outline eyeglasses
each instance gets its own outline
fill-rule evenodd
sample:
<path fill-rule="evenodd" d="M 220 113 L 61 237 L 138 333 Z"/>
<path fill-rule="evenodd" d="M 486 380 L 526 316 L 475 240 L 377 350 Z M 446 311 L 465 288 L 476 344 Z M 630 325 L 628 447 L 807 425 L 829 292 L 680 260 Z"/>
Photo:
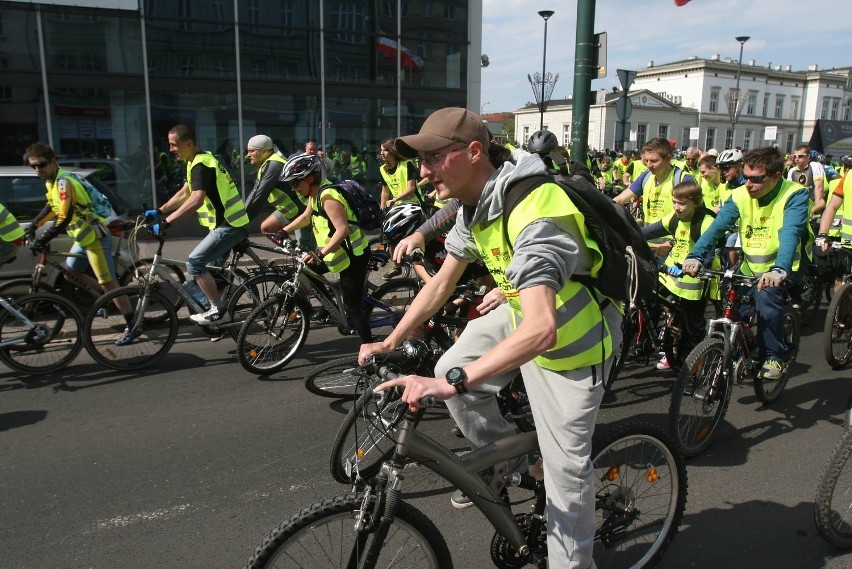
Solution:
<path fill-rule="evenodd" d="M 807 154 L 796 154 L 795 153 L 794 158 L 799 159 L 809 157 L 809 155 Z"/>
<path fill-rule="evenodd" d="M 725 172 L 735 167 L 735 163 L 728 163 L 726 164 L 719 164 L 718 167 L 722 172 Z"/>
<path fill-rule="evenodd" d="M 45 161 L 39 161 L 41 162 L 31 163 L 29 164 L 31 168 L 36 169 L 38 169 L 46 167 L 51 162 Z"/>
<path fill-rule="evenodd" d="M 428 155 L 421 157 L 421 162 L 429 165 L 433 165 L 443 158 L 455 152 L 462 150 L 467 147 L 458 148 L 442 153 Z"/>
<path fill-rule="evenodd" d="M 745 180 L 754 184 L 759 184 L 763 183 L 765 179 L 770 176 L 765 174 L 765 175 L 744 176 Z"/>

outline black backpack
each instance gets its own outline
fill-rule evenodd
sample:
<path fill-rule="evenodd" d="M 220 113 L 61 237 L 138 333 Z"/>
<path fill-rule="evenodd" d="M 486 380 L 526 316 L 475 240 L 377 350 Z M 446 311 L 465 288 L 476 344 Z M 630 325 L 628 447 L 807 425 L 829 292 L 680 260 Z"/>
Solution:
<path fill-rule="evenodd" d="M 556 178 L 545 175 L 533 176 L 516 181 L 507 188 L 504 197 L 504 239 L 509 243 L 507 224 L 509 215 L 521 200 L 543 183 L 556 183 L 562 188 L 585 219 L 586 228 L 601 250 L 603 258 L 602 265 L 596 277 L 588 275 L 572 275 L 572 279 L 588 287 L 593 287 L 609 298 L 625 302 L 645 297 L 655 290 L 658 280 L 657 263 L 636 222 L 622 205 L 617 204 L 595 187 L 587 168 L 582 164 L 574 162 L 571 167 L 572 176 Z M 628 246 L 634 254 L 629 255 Z"/>
<path fill-rule="evenodd" d="M 384 215 L 377 199 L 355 180 L 341 180 L 334 183 L 325 185 L 320 188 L 319 195 L 326 189 L 331 188 L 339 189 L 356 217 L 355 223 L 364 230 L 369 231 L 381 228 Z M 318 202 L 320 206 L 318 213 L 327 219 L 327 213 L 321 208 L 321 198 Z"/>

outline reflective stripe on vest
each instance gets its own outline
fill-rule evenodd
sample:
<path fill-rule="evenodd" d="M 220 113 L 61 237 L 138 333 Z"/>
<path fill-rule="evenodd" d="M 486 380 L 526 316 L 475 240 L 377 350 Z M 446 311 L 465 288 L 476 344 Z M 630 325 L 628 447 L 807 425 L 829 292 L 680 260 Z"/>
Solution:
<path fill-rule="evenodd" d="M 2 204 L 0 204 L 0 239 L 6 242 L 10 242 L 22 238 L 24 235 L 24 229 L 20 226 L 12 213 Z"/>
<path fill-rule="evenodd" d="M 314 198 L 313 211 L 311 217 L 312 227 L 317 244 L 321 248 L 328 244 L 334 232 L 333 226 L 328 219 L 319 213 L 319 196 Z M 348 267 L 350 263 L 349 255 L 341 243 L 326 253 L 323 260 L 331 272 L 340 272 Z M 347 247 L 351 247 L 353 254 L 359 257 L 368 247 L 368 240 L 363 230 L 356 223 L 349 223 L 350 235 L 343 241 L 348 243 Z M 328 188 L 323 191 L 323 197 L 328 196 L 342 204 L 348 221 L 354 222 L 356 218 L 344 196 L 336 188 Z"/>
<path fill-rule="evenodd" d="M 193 166 L 200 163 L 216 172 L 216 188 L 224 209 L 224 219 L 231 227 L 242 227 L 250 223 L 244 204 L 230 175 L 212 154 L 208 152 L 200 152 L 186 165 L 186 180 L 187 186 L 192 193 L 191 171 Z M 216 212 L 210 197 L 205 195 L 204 202 L 196 212 L 200 224 L 210 230 L 216 229 Z"/>
<path fill-rule="evenodd" d="M 553 347 L 535 358 L 536 363 L 544 368 L 558 371 L 574 369 L 597 364 L 612 354 L 612 341 L 608 326 L 602 317 L 601 309 L 589 289 L 575 281 L 569 279 L 556 295 L 556 342 Z M 564 226 L 572 221 L 578 227 L 580 240 L 586 245 L 594 259 L 593 275 L 599 270 L 601 259 L 597 246 L 586 233 L 583 218 L 563 190 L 550 183 L 545 183 L 534 190 L 517 205 L 509 217 L 508 234 L 512 243 L 527 225 L 543 218 L 552 218 Z M 471 232 L 481 257 L 511 306 L 513 324 L 516 328 L 523 319 L 518 293 L 504 273 L 512 262 L 512 252 L 509 244 L 504 242 L 503 215 L 499 215 L 494 220 L 471 227 Z"/>

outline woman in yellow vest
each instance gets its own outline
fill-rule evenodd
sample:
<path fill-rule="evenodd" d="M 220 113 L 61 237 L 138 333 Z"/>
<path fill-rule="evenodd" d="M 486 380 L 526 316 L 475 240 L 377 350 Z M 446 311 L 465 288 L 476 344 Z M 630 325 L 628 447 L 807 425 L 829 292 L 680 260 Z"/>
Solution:
<path fill-rule="evenodd" d="M 395 148 L 393 139 L 385 139 L 380 146 L 380 155 L 383 163 L 379 169 L 383 180 L 381 189 L 380 204 L 382 210 L 387 210 L 395 205 L 406 203 L 413 203 L 422 204 L 418 188 L 419 172 L 413 161 L 404 159 Z M 383 279 L 388 280 L 401 274 L 400 264 L 394 263 L 393 267 L 384 274 Z"/>
<path fill-rule="evenodd" d="M 22 243 L 22 239 L 24 235 L 24 230 L 18 223 L 13 214 L 6 208 L 4 204 L 0 203 L 0 265 L 12 261 L 16 256 L 17 250 Z"/>
<path fill-rule="evenodd" d="M 290 182 L 297 193 L 308 201 L 307 210 L 283 229 L 286 234 L 311 223 L 318 248 L 314 255 L 323 261 L 329 271 L 339 273 L 345 312 L 363 342 L 372 342 L 372 333 L 364 311 L 363 298 L 368 270 L 369 248 L 367 235 L 357 224 L 357 218 L 341 190 L 332 186 L 324 186 L 320 161 L 316 155 L 306 154 L 290 159 L 285 165 L 281 180 Z M 309 253 L 305 253 L 305 262 L 315 262 L 315 257 Z"/>

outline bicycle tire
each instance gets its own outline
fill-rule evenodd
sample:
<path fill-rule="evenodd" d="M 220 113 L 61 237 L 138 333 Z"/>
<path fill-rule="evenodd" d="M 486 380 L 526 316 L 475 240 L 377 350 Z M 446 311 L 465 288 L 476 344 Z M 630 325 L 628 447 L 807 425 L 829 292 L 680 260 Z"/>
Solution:
<path fill-rule="evenodd" d="M 724 351 L 724 342 L 718 338 L 707 338 L 697 345 L 687 357 L 685 362 L 678 374 L 673 390 L 669 413 L 669 422 L 670 432 L 680 451 L 685 457 L 695 457 L 704 452 L 713 441 L 727 409 L 731 395 L 732 365 L 725 362 Z M 712 393 L 708 392 L 714 376 L 718 378 L 717 384 Z"/>
<path fill-rule="evenodd" d="M 395 429 L 403 420 L 406 406 L 398 395 L 388 393 L 378 396 L 368 389 L 361 395 L 345 418 L 338 431 L 332 446 L 329 463 L 332 476 L 336 481 L 346 484 L 352 483 L 357 476 L 366 480 L 376 475 L 384 462 L 394 450 L 396 443 L 394 435 Z M 351 465 L 351 474 L 347 472 L 347 462 Z"/>
<path fill-rule="evenodd" d="M 106 367 L 122 371 L 141 369 L 157 362 L 167 354 L 175 342 L 178 331 L 178 319 L 171 302 L 159 292 L 157 282 L 146 287 L 131 285 L 108 292 L 99 299 L 86 315 L 84 327 L 84 344 L 87 351 L 95 361 Z M 121 337 L 127 325 L 124 318 L 114 306 L 113 299 L 126 294 L 131 305 L 138 312 L 142 292 L 147 295 L 147 302 L 141 323 L 144 332 L 133 342 L 124 346 L 116 346 L 114 342 Z"/>
<path fill-rule="evenodd" d="M 852 454 L 852 429 L 847 429 L 833 450 L 823 470 L 817 490 L 815 501 L 814 516 L 816 528 L 821 536 L 830 544 L 838 548 L 847 549 L 852 548 L 852 502 L 849 491 L 852 486 L 852 463 L 848 460 Z"/>
<path fill-rule="evenodd" d="M 411 278 L 405 279 L 393 279 L 381 285 L 365 299 L 365 314 L 369 322 L 373 335 L 381 338 L 387 337 L 398 324 L 420 289 L 419 280 Z"/>
<path fill-rule="evenodd" d="M 309 567 L 340 568 L 349 566 L 351 552 L 357 537 L 354 532 L 355 516 L 365 500 L 362 493 L 353 493 L 321 500 L 301 510 L 284 521 L 263 539 L 245 565 L 245 569 L 280 569 Z M 433 569 L 453 569 L 452 558 L 444 538 L 429 518 L 419 510 L 401 500 L 396 506 L 393 522 L 379 554 L 375 567 L 388 567 L 396 559 L 406 559 L 406 567 L 421 567 Z M 376 498 L 371 495 L 367 507 L 372 511 Z"/>
<path fill-rule="evenodd" d="M 313 368 L 304 380 L 307 391 L 319 396 L 347 400 L 355 400 L 358 396 L 357 387 L 360 376 L 355 373 L 346 373 L 359 367 L 357 356 L 348 356 L 323 363 Z"/>
<path fill-rule="evenodd" d="M 685 463 L 670 435 L 658 426 L 641 421 L 622 424 L 594 436 L 592 458 L 596 488 L 596 531 L 593 557 L 599 567 L 652 567 L 665 553 L 678 531 L 686 506 L 688 483 Z"/>
<path fill-rule="evenodd" d="M 302 297 L 282 292 L 268 299 L 249 314 L 239 332 L 237 342 L 237 354 L 239 362 L 245 370 L 257 375 L 272 373 L 285 367 L 297 354 L 306 341 L 310 328 L 311 305 Z M 284 333 L 289 328 L 293 328 L 292 332 Z"/>
<path fill-rule="evenodd" d="M 24 343 L 0 347 L 0 360 L 13 370 L 28 374 L 39 374 L 56 372 L 70 364 L 80 352 L 83 346 L 83 318 L 79 311 L 71 302 L 60 296 L 46 293 L 36 293 L 23 296 L 14 301 L 16 305 L 36 326 L 35 331 L 38 336 L 33 336 L 30 329 L 22 323 L 11 313 L 3 309 L 0 315 L 0 338 L 7 340 L 16 336 L 29 335 Z"/>
<path fill-rule="evenodd" d="M 790 348 L 787 361 L 780 379 L 773 381 L 768 381 L 756 375 L 753 382 L 753 387 L 756 397 L 762 402 L 767 404 L 775 401 L 779 398 L 789 379 L 790 369 L 797 359 L 798 350 L 800 339 L 800 331 L 797 311 L 790 307 L 785 307 L 783 316 L 785 341 Z"/>
<path fill-rule="evenodd" d="M 228 298 L 227 311 L 231 316 L 233 323 L 244 322 L 251 312 L 280 289 L 283 284 L 290 280 L 282 274 L 274 272 L 266 272 L 254 275 L 242 281 Z M 231 326 L 227 329 L 232 338 L 236 342 L 239 336 L 240 326 Z"/>
<path fill-rule="evenodd" d="M 826 317 L 823 333 L 823 351 L 825 360 L 832 369 L 840 369 L 848 365 L 852 354 L 852 283 L 846 283 L 832 297 Z"/>
<path fill-rule="evenodd" d="M 142 258 L 134 262 L 132 266 L 119 276 L 118 281 L 121 286 L 126 286 L 132 284 L 137 272 L 147 276 L 150 272 L 150 267 L 153 262 L 153 258 Z M 165 285 L 159 287 L 159 292 L 167 299 L 171 302 L 173 308 L 176 313 L 180 311 L 184 304 L 184 299 L 173 286 Z M 170 273 L 177 283 L 183 283 L 186 279 L 183 271 L 179 265 L 161 262 L 159 266 Z"/>
<path fill-rule="evenodd" d="M 55 289 L 47 284 L 44 279 L 40 279 L 37 289 L 33 290 L 33 278 L 21 278 L 11 279 L 0 283 L 0 296 L 5 298 L 18 299 L 28 294 L 43 293 L 56 294 Z"/>

